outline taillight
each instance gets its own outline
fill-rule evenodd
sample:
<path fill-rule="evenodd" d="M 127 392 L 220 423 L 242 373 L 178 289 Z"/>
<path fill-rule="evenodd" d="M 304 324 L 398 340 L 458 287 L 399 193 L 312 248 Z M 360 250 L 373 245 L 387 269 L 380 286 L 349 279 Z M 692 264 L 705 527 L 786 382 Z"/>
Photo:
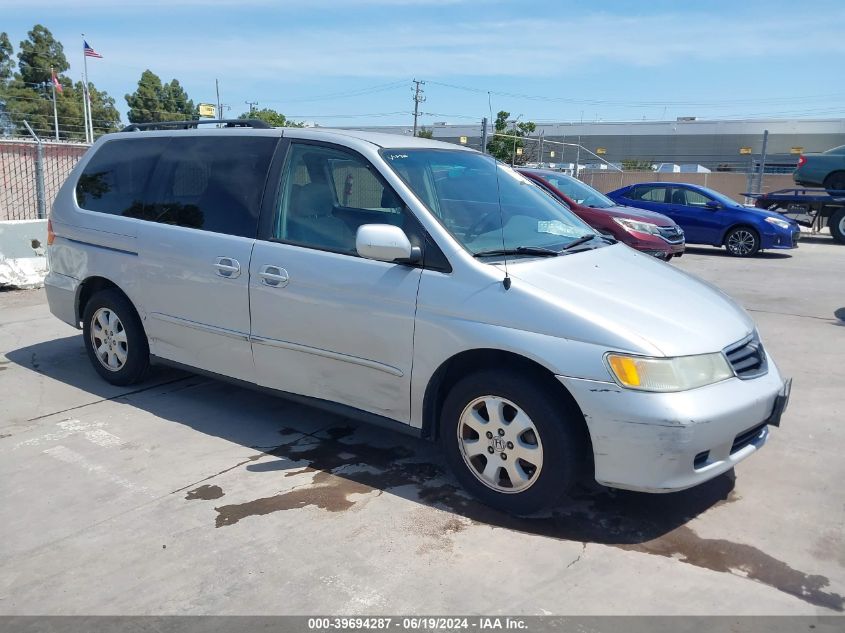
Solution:
<path fill-rule="evenodd" d="M 801 155 L 798 160 L 797 166 L 800 168 L 801 167 L 805 164 L 807 160 L 805 156 Z"/>
<path fill-rule="evenodd" d="M 52 245 L 54 241 L 55 237 L 52 226 L 52 223 L 50 219 L 48 219 L 47 226 L 47 244 Z"/>

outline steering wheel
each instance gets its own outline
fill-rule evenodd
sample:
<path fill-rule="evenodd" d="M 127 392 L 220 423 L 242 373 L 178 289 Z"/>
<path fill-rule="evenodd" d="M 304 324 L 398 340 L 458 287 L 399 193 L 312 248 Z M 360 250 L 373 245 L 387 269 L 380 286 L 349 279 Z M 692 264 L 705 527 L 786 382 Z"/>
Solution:
<path fill-rule="evenodd" d="M 479 230 L 490 216 L 495 213 L 499 213 L 499 210 L 491 210 L 484 213 L 474 222 L 468 228 L 465 233 L 464 236 L 465 241 L 472 241 L 478 234 Z"/>

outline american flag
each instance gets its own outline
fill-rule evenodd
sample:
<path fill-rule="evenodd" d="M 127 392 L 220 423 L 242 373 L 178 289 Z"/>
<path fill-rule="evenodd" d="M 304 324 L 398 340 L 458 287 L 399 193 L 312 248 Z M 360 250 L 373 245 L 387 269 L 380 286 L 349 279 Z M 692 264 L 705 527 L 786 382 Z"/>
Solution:
<path fill-rule="evenodd" d="M 84 40 L 84 56 L 98 58 L 102 58 L 102 55 L 97 52 Z"/>

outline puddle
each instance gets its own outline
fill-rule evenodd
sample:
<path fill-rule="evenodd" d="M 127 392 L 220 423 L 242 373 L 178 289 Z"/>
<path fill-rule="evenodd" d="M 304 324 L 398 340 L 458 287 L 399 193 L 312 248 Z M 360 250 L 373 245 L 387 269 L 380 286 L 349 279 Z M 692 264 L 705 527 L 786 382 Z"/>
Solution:
<path fill-rule="evenodd" d="M 606 545 L 625 550 L 675 559 L 682 563 L 722 573 L 728 573 L 762 583 L 814 605 L 838 611 L 845 611 L 845 597 L 827 590 L 830 584 L 828 577 L 803 573 L 751 545 L 701 537 L 685 524 L 708 509 L 737 500 L 732 477 L 724 475 L 688 491 L 662 495 L 653 495 L 611 490 L 597 486 L 578 488 L 567 502 L 545 516 L 518 518 L 494 510 L 468 497 L 455 485 L 433 450 L 424 446 L 416 451 L 401 445 L 384 447 L 348 439 L 356 430 L 352 427 L 337 427 L 315 436 L 303 436 L 307 443 L 301 446 L 299 441 L 277 447 L 248 461 L 254 461 L 268 454 L 300 463 L 291 468 L 285 460 L 280 465 L 285 477 L 315 472 L 312 483 L 276 495 L 247 502 L 216 507 L 215 527 L 231 526 L 246 518 L 312 506 L 331 512 L 343 512 L 359 501 L 350 497 L 388 490 L 449 511 L 474 523 L 562 540 Z M 466 527 L 459 518 L 456 523 L 445 527 L 445 537 Z M 268 471 L 262 464 L 251 464 L 247 470 Z M 410 461 L 428 456 L 430 461 Z"/>

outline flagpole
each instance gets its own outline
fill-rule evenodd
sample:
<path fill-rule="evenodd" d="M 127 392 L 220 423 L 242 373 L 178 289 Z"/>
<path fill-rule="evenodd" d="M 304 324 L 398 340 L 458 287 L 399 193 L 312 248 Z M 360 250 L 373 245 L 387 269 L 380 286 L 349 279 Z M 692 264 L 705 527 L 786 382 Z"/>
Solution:
<path fill-rule="evenodd" d="M 54 70 L 51 65 L 51 84 L 52 90 L 53 112 L 54 116 L 55 138 L 56 141 L 59 141 L 59 130 L 57 113 L 55 77 Z"/>
<path fill-rule="evenodd" d="M 82 34 L 83 40 L 83 66 L 84 70 L 83 77 L 83 97 L 85 136 L 86 143 L 91 143 L 93 134 L 89 134 L 89 121 L 88 117 L 90 104 L 88 97 L 87 61 L 87 57 L 85 54 L 84 37 L 84 33 Z"/>

